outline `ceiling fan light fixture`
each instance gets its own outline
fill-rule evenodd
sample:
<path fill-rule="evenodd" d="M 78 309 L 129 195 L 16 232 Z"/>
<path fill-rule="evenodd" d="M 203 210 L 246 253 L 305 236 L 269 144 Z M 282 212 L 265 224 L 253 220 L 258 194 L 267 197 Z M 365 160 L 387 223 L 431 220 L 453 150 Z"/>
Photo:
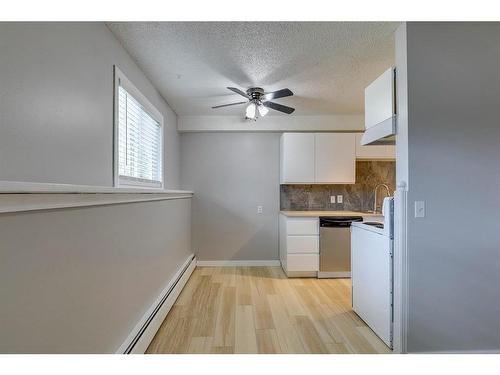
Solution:
<path fill-rule="evenodd" d="M 269 111 L 269 109 L 262 104 L 261 103 L 258 107 L 258 110 L 261 117 L 264 117 Z"/>
<path fill-rule="evenodd" d="M 246 111 L 246 118 L 251 119 L 255 119 L 256 117 L 256 104 L 252 102 L 247 106 Z"/>
<path fill-rule="evenodd" d="M 269 109 L 287 114 L 293 113 L 296 109 L 271 101 L 272 100 L 292 96 L 293 92 L 287 88 L 267 93 L 260 87 L 252 87 L 246 90 L 246 92 L 234 87 L 228 87 L 226 88 L 237 94 L 244 97 L 247 101 L 243 101 L 232 103 L 219 105 L 211 107 L 214 109 L 238 105 L 247 104 L 246 109 L 246 119 L 248 119 L 256 121 L 258 117 L 264 117 L 269 111 Z"/>

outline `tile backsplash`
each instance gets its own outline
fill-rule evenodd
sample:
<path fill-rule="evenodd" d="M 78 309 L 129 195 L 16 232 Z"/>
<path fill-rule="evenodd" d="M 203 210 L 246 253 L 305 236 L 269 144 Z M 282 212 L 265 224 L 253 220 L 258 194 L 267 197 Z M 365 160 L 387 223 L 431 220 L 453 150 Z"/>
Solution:
<path fill-rule="evenodd" d="M 395 161 L 362 161 L 356 161 L 356 184 L 330 184 L 326 185 L 318 184 L 302 185 L 304 184 L 284 185 L 280 185 L 280 210 L 342 210 L 365 211 L 373 210 L 374 190 L 375 186 L 380 183 L 387 184 L 392 195 L 395 190 Z M 343 203 L 330 203 L 330 196 L 336 196 L 343 195 Z M 383 198 L 386 194 L 384 188 L 379 188 L 378 208 L 380 211 L 380 206 Z"/>

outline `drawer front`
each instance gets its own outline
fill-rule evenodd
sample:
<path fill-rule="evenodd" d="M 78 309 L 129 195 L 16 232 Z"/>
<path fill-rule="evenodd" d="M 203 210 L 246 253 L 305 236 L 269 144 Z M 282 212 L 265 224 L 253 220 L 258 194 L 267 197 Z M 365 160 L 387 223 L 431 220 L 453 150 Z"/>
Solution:
<path fill-rule="evenodd" d="M 319 235 L 319 229 L 318 218 L 287 218 L 287 235 Z"/>
<path fill-rule="evenodd" d="M 319 271 L 319 254 L 289 254 L 287 257 L 287 271 L 292 272 L 297 272 L 304 271 L 302 272 L 311 271 Z"/>
<path fill-rule="evenodd" d="M 314 253 L 319 254 L 319 237 L 315 235 L 316 236 L 287 236 L 287 254 L 294 253 Z"/>

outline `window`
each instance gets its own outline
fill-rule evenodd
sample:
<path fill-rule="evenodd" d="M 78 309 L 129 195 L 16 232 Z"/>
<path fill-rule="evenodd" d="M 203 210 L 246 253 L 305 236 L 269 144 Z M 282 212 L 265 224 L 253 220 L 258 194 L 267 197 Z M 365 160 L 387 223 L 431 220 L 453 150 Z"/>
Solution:
<path fill-rule="evenodd" d="M 125 76 L 115 66 L 115 186 L 128 185 L 163 188 L 163 117 Z"/>

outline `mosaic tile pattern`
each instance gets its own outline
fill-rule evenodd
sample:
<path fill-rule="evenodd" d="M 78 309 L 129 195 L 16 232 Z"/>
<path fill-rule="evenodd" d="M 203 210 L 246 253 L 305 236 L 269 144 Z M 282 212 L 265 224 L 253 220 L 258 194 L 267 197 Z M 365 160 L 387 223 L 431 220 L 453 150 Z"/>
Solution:
<path fill-rule="evenodd" d="M 392 196 L 395 189 L 395 161 L 356 161 L 356 184 L 335 185 L 331 184 L 325 185 L 319 185 L 315 184 L 307 185 L 280 185 L 280 206 L 281 210 L 341 210 L 366 211 L 373 210 L 374 190 L 375 186 L 380 183 L 384 183 L 388 185 Z M 330 204 L 330 195 L 343 195 L 343 203 Z M 378 208 L 380 211 L 380 206 L 385 195 L 385 189 L 379 188 Z"/>

